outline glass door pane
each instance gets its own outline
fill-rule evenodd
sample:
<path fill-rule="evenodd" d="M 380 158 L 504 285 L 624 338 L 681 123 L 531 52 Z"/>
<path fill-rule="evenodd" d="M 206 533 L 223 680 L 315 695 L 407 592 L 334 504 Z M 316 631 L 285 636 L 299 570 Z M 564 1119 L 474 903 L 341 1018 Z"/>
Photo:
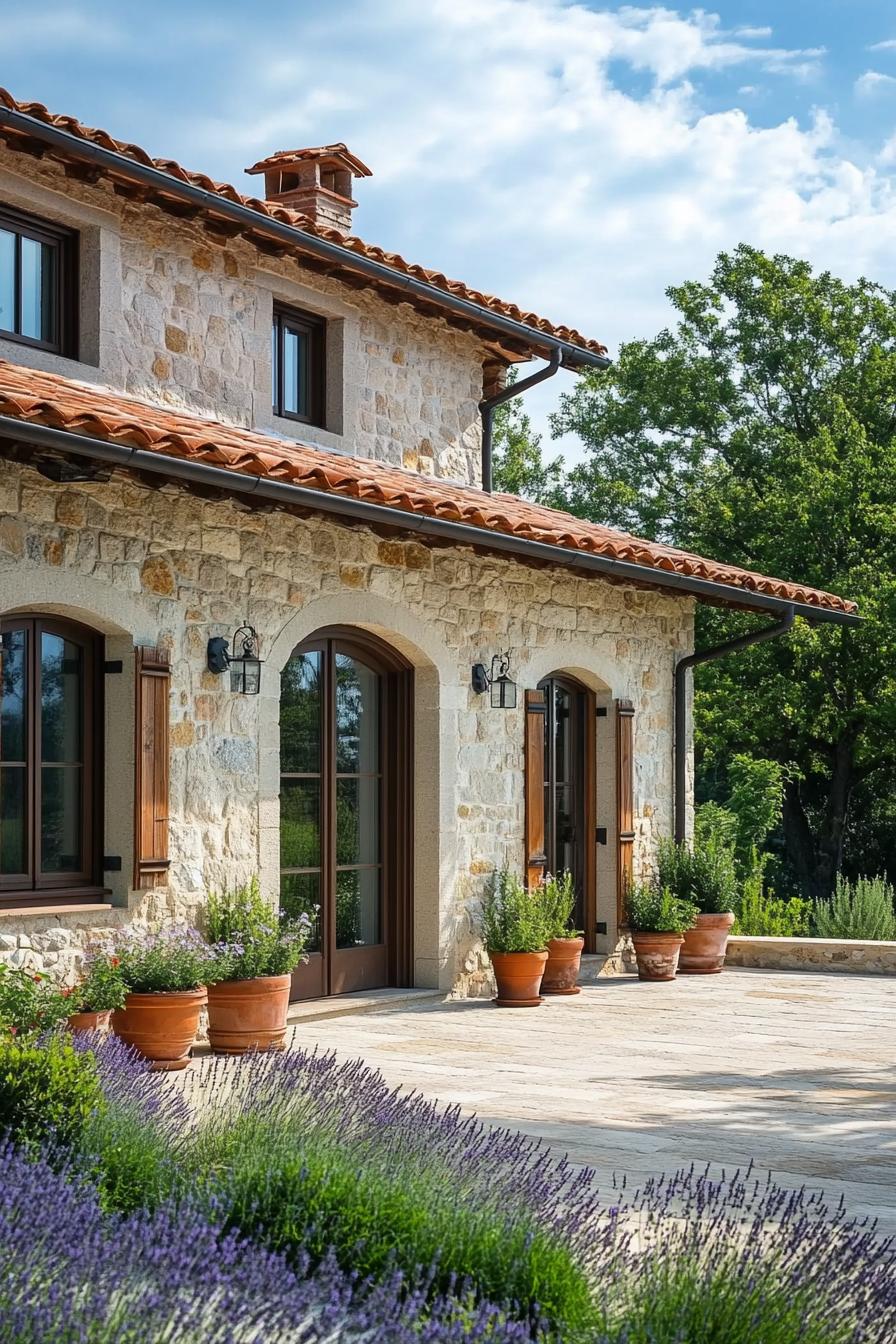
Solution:
<path fill-rule="evenodd" d="M 30 875 L 28 836 L 28 727 L 29 711 L 27 665 L 29 632 L 25 628 L 4 632 L 0 638 L 0 876 Z"/>
<path fill-rule="evenodd" d="M 380 768 L 380 676 L 376 671 L 346 653 L 335 654 L 335 757 L 336 761 L 335 806 L 336 942 L 338 949 L 382 944 L 380 795 L 382 782 Z"/>
<path fill-rule="evenodd" d="M 55 875 L 81 872 L 84 866 L 83 837 L 83 758 L 84 654 L 80 645 L 55 633 L 43 631 L 40 637 L 40 840 L 41 872 Z"/>
<path fill-rule="evenodd" d="M 312 922 L 312 934 L 307 947 L 310 952 L 321 952 L 323 943 L 322 904 L 323 738 L 323 653 L 316 650 L 293 655 L 284 668 L 281 679 L 280 727 L 281 747 L 281 794 L 280 817 L 281 878 L 280 906 L 291 918 L 305 913 Z"/>

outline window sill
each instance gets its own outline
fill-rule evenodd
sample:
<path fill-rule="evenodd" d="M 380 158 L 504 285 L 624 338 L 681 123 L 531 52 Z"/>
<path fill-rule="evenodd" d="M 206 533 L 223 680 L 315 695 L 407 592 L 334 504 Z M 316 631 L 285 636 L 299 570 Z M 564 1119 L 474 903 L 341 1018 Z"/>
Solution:
<path fill-rule="evenodd" d="M 26 917 L 31 918 L 53 916 L 70 916 L 74 914 L 96 913 L 110 911 L 114 908 L 110 903 L 96 904 L 83 904 L 68 903 L 57 905 L 34 905 L 11 908 L 5 907 L 0 909 L 0 919 L 21 918 Z"/>

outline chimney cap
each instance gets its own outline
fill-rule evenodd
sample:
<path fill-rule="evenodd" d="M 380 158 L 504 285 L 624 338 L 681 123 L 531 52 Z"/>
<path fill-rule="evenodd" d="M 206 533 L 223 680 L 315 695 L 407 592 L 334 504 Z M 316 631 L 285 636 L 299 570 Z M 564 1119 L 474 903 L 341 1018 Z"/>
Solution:
<path fill-rule="evenodd" d="M 322 166 L 350 172 L 354 177 L 372 177 L 372 171 L 358 158 L 349 152 L 345 144 L 340 142 L 329 145 L 291 150 L 281 150 L 261 160 L 244 171 L 250 175 L 286 169 L 292 165 L 303 162 L 316 162 Z"/>

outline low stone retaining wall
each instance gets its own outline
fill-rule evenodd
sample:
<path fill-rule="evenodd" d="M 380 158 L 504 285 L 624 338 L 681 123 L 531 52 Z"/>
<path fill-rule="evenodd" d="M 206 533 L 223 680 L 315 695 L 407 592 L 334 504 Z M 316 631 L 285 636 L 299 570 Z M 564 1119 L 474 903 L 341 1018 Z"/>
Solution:
<path fill-rule="evenodd" d="M 810 970 L 839 971 L 863 974 L 896 974 L 896 942 L 806 938 L 732 936 L 728 942 L 727 964 L 731 966 L 783 970 Z"/>

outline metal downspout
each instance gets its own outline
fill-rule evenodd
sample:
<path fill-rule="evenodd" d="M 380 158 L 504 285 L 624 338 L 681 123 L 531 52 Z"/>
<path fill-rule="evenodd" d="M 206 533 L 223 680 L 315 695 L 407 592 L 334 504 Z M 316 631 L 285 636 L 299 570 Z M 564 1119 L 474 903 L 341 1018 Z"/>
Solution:
<path fill-rule="evenodd" d="M 561 365 L 561 351 L 557 349 L 552 351 L 549 363 L 540 370 L 521 381 L 514 383 L 488 398 L 481 400 L 479 405 L 482 421 L 482 490 L 490 494 L 493 489 L 492 443 L 493 437 L 493 413 L 498 406 L 520 395 L 532 387 L 556 374 Z"/>
<path fill-rule="evenodd" d="M 773 624 L 705 650 L 681 658 L 675 667 L 674 682 L 674 813 L 676 842 L 682 842 L 686 839 L 687 749 L 687 714 L 686 677 L 689 670 L 696 666 L 743 650 L 753 645 L 784 635 L 792 629 L 796 612 L 791 604 L 782 619 Z"/>

